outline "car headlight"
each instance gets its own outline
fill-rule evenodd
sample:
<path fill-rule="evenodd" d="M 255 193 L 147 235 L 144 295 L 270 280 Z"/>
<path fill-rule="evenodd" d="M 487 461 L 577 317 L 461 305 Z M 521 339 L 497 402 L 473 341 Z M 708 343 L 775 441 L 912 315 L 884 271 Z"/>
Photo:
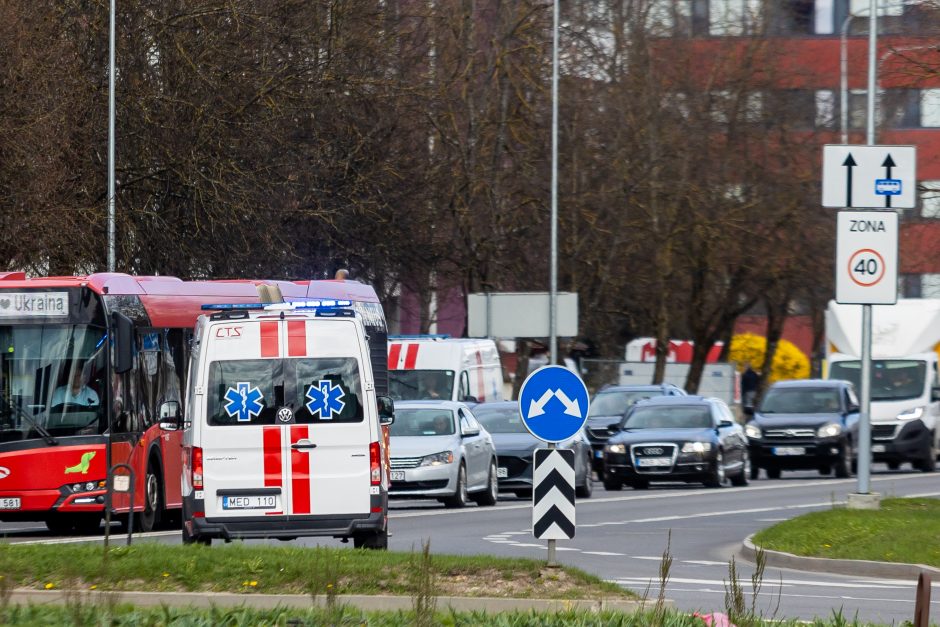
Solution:
<path fill-rule="evenodd" d="M 914 408 L 908 409 L 904 411 L 897 415 L 897 419 L 902 420 L 910 420 L 917 419 L 921 418 L 924 414 L 924 406 L 920 406 Z"/>
<path fill-rule="evenodd" d="M 843 429 L 841 425 L 836 423 L 830 423 L 822 426 L 817 430 L 817 436 L 822 438 L 839 436 L 842 433 Z"/>
<path fill-rule="evenodd" d="M 446 451 L 426 456 L 422 459 L 420 466 L 436 466 L 453 463 L 454 459 L 453 453 L 450 451 Z"/>
<path fill-rule="evenodd" d="M 744 429 L 746 437 L 753 439 L 762 439 L 762 431 L 758 426 L 751 423 L 745 425 Z"/>
<path fill-rule="evenodd" d="M 705 442 L 688 442 L 683 445 L 681 452 L 684 453 L 700 453 L 709 452 L 712 447 L 711 443 Z"/>
<path fill-rule="evenodd" d="M 607 452 L 617 454 L 626 454 L 626 449 L 625 445 L 621 444 L 610 444 L 605 447 Z"/>

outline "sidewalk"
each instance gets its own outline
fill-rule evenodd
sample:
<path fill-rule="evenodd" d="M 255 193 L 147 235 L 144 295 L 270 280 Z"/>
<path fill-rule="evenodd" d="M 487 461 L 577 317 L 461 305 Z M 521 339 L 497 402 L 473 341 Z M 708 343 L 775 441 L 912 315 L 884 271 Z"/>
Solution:
<path fill-rule="evenodd" d="M 325 595 L 318 596 L 315 601 L 309 595 L 194 592 L 165 592 L 45 590 L 18 588 L 11 593 L 10 602 L 16 604 L 55 604 L 85 602 L 127 603 L 140 606 L 236 607 L 241 606 L 263 609 L 282 607 L 297 608 L 324 607 L 328 604 Z M 631 613 L 644 607 L 643 600 L 570 600 L 481 597 L 453 597 L 441 596 L 435 598 L 439 609 L 453 608 L 458 611 L 485 611 L 489 613 L 533 610 L 547 612 L 574 610 L 602 611 L 609 610 Z M 363 595 L 336 595 L 335 600 L 338 605 L 348 605 L 364 611 L 382 611 L 411 610 L 413 601 L 410 596 Z M 672 603 L 667 601 L 666 605 L 671 607 Z M 646 601 L 650 605 L 656 601 Z"/>
<path fill-rule="evenodd" d="M 940 580 L 940 569 L 920 564 L 912 564 L 863 560 L 840 559 L 805 557 L 783 552 L 764 549 L 767 566 L 814 572 L 819 572 L 851 576 L 892 578 L 917 580 L 921 572 L 929 574 L 936 580 Z M 752 543 L 753 534 L 744 540 L 739 554 L 752 563 L 756 561 L 757 547 Z"/>

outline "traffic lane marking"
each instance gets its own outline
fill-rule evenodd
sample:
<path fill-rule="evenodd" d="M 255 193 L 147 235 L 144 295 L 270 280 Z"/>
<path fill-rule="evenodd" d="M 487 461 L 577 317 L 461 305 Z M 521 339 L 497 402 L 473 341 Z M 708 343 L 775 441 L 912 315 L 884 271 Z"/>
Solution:
<path fill-rule="evenodd" d="M 8 544 L 62 544 L 92 542 L 99 542 L 104 540 L 104 535 L 98 536 L 70 537 L 37 540 L 15 541 Z M 132 534 L 134 539 L 173 536 L 180 536 L 181 530 L 172 530 L 170 531 L 146 532 Z M 110 540 L 116 543 L 124 542 L 127 534 L 121 533 L 110 534 Z"/>
<path fill-rule="evenodd" d="M 881 603 L 900 603 L 913 606 L 916 600 L 905 598 L 895 598 L 861 597 L 845 595 L 832 595 L 802 594 L 790 593 L 779 591 L 774 594 L 772 599 L 768 598 L 765 603 L 772 603 L 779 597 L 803 599 L 834 600 Z M 670 592 L 703 593 L 708 593 L 726 595 L 727 591 L 724 589 L 700 588 L 670 588 Z M 940 600 L 930 602 L 932 605 L 936 605 L 940 606 Z"/>
<path fill-rule="evenodd" d="M 859 582 L 830 582 L 815 580 L 789 579 L 775 579 L 766 575 L 761 583 L 762 587 L 768 587 L 785 588 L 797 586 L 841 588 L 854 589 L 901 589 L 906 590 L 917 585 L 917 581 L 900 580 L 893 583 L 870 583 L 863 580 Z M 724 581 L 718 583 L 713 579 L 706 579 L 675 577 L 670 577 L 667 583 L 667 589 L 670 583 L 698 584 L 709 585 L 724 585 Z M 658 583 L 658 578 L 651 579 L 647 577 L 618 577 L 611 580 L 617 583 L 626 583 L 633 584 L 654 581 Z M 746 588 L 751 586 L 751 579 L 739 578 L 738 584 Z"/>

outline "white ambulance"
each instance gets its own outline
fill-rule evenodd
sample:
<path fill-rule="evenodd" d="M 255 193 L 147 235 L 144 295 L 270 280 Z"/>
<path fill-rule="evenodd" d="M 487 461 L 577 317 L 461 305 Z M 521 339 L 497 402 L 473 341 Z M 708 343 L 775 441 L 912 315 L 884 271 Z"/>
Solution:
<path fill-rule="evenodd" d="M 503 376 L 498 350 L 494 341 L 489 339 L 454 338 L 438 335 L 420 336 L 389 336 L 388 349 L 389 391 L 392 398 L 403 400 L 439 399 L 471 403 L 499 401 L 503 400 Z"/>
<path fill-rule="evenodd" d="M 261 538 L 291 539 L 303 536 L 331 536 L 353 541 L 356 547 L 387 548 L 388 479 L 383 467 L 384 449 L 382 426 L 393 421 L 392 402 L 386 397 L 376 397 L 368 340 L 359 316 L 341 300 L 320 303 L 259 305 L 206 305 L 216 313 L 200 316 L 196 326 L 183 424 L 161 423 L 164 428 L 183 428 L 183 541 L 209 544 L 212 539 Z"/>

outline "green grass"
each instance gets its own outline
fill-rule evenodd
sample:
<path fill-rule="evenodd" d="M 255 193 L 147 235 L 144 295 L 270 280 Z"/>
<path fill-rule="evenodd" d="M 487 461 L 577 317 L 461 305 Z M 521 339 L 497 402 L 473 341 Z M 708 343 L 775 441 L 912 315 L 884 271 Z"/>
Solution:
<path fill-rule="evenodd" d="M 377 594 L 410 595 L 415 589 L 416 575 L 421 569 L 420 551 L 409 553 L 344 549 L 252 546 L 236 543 L 224 547 L 174 546 L 148 543 L 110 549 L 105 562 L 102 546 L 84 544 L 34 545 L 0 544 L 0 570 L 7 585 L 37 588 L 69 588 L 106 590 L 179 591 L 216 591 L 256 593 Z M 575 568 L 546 569 L 544 561 L 476 556 L 431 555 L 430 566 L 434 576 L 434 593 L 443 596 L 497 596 L 531 598 L 606 599 L 635 598 L 631 592 Z"/>
<path fill-rule="evenodd" d="M 916 563 L 940 567 L 940 500 L 929 498 L 894 498 L 883 500 L 879 510 L 852 510 L 841 508 L 807 514 L 775 525 L 756 534 L 754 543 L 764 548 L 804 556 Z"/>
<path fill-rule="evenodd" d="M 376 627 L 411 627 L 417 623 L 414 612 L 365 612 L 341 606 L 333 609 L 287 609 L 257 610 L 249 608 L 136 608 L 129 606 L 86 602 L 76 599 L 64 606 L 37 605 L 0 607 L 0 622 L 4 625 L 98 625 L 146 627 L 163 627 L 168 625 L 192 627 L 304 626 L 341 625 Z M 573 611 L 559 612 L 512 612 L 500 613 L 440 611 L 430 618 L 430 624 L 451 627 L 703 627 L 704 623 L 700 618 L 673 611 L 658 616 L 651 612 L 634 613 Z M 811 622 L 783 621 L 763 621 L 755 624 L 770 627 L 865 627 L 870 625 L 843 618 L 836 614 L 832 617 Z"/>

